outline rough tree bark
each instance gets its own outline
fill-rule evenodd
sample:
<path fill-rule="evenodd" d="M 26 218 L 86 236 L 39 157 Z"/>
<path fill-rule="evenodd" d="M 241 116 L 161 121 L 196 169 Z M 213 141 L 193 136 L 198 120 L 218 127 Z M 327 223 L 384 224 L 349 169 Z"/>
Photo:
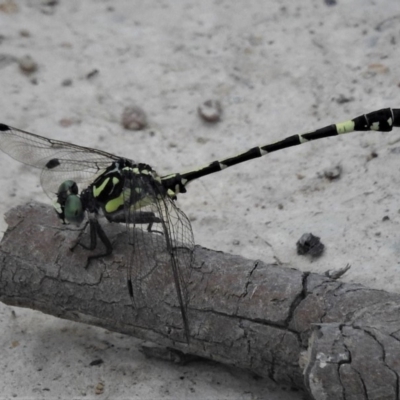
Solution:
<path fill-rule="evenodd" d="M 195 251 L 195 264 L 191 279 L 189 312 L 191 343 L 185 343 L 179 311 L 173 292 L 173 282 L 167 271 L 155 283 L 154 292 L 162 292 L 164 300 L 154 304 L 151 312 L 134 312 L 127 290 L 123 255 L 125 251 L 124 227 L 117 224 L 109 224 L 106 228 L 115 248 L 113 255 L 93 262 L 85 269 L 87 251 L 80 248 L 71 253 L 71 244 L 76 240 L 77 232 L 67 226 L 61 226 L 51 207 L 35 203 L 31 203 L 14 209 L 7 213 L 6 220 L 9 226 L 0 246 L 0 300 L 9 305 L 27 307 L 63 318 L 95 325 L 148 340 L 174 349 L 247 369 L 262 376 L 267 376 L 280 383 L 303 389 L 314 399 L 399 399 L 400 349 L 400 296 L 354 284 L 345 284 L 319 275 L 301 272 L 293 268 L 272 265 L 198 247 Z"/>

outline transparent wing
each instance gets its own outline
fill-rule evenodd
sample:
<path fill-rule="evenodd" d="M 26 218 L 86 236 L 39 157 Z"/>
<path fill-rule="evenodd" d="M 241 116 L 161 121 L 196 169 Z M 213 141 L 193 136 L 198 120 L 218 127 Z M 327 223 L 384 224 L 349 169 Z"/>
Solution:
<path fill-rule="evenodd" d="M 50 139 L 2 124 L 0 124 L 0 149 L 7 154 L 18 161 L 33 167 L 42 169 L 41 182 L 43 189 L 49 197 L 53 197 L 61 183 L 68 179 L 73 180 L 79 184 L 88 184 L 98 175 L 114 161 L 122 158 L 112 154 L 95 149 L 84 147 L 61 141 Z"/>
<path fill-rule="evenodd" d="M 190 222 L 187 217 L 163 191 L 161 185 L 156 182 L 149 175 L 131 174 L 125 181 L 124 193 L 125 197 L 125 220 L 134 223 L 127 223 L 127 234 L 129 242 L 129 260 L 127 268 L 127 279 L 131 282 L 132 292 L 132 299 L 135 312 L 140 312 L 143 318 L 162 320 L 169 316 L 163 323 L 184 333 L 188 341 L 189 335 L 189 324 L 187 314 L 187 309 L 189 301 L 189 284 L 193 260 L 194 240 Z M 154 216 L 147 224 L 138 224 L 134 222 L 135 218 L 142 222 L 140 215 Z M 171 308 L 175 311 L 171 320 Z"/>

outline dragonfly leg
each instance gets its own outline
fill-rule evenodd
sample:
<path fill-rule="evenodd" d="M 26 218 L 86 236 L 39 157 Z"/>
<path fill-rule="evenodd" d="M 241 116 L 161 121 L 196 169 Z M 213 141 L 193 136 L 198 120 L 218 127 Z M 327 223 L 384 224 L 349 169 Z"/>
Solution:
<path fill-rule="evenodd" d="M 90 219 L 90 231 L 91 241 L 89 246 L 85 246 L 81 244 L 80 245 L 85 248 L 89 250 L 95 250 L 97 243 L 97 236 L 106 248 L 105 252 L 98 254 L 92 255 L 87 258 L 87 263 L 85 267 L 87 269 L 91 261 L 91 260 L 105 257 L 111 254 L 113 250 L 112 244 L 101 226 L 97 219 Z"/>
<path fill-rule="evenodd" d="M 89 219 L 89 220 L 85 227 L 89 224 L 90 234 L 90 244 L 88 245 L 81 243 L 80 238 L 77 244 L 78 245 L 87 250 L 94 250 L 97 246 L 97 238 L 96 229 L 95 227 L 92 219 Z"/>
<path fill-rule="evenodd" d="M 82 237 L 85 232 L 88 225 L 89 225 L 89 221 L 87 221 L 82 229 L 80 229 L 80 232 L 76 240 L 75 241 L 74 245 L 69 249 L 72 251 L 74 251 L 77 246 L 79 245 L 83 247 L 86 247 L 81 245 L 83 244 L 80 243 Z"/>
<path fill-rule="evenodd" d="M 97 236 L 106 248 L 105 252 L 98 254 L 89 256 L 86 263 L 85 268 L 88 268 L 91 260 L 104 257 L 110 255 L 114 251 L 111 243 L 97 219 L 89 219 L 85 226 L 82 230 L 75 245 L 71 249 L 72 252 L 78 245 L 87 250 L 91 251 L 97 248 Z M 86 244 L 81 243 L 81 237 L 86 229 L 87 225 L 89 225 L 90 231 L 90 241 L 89 245 L 84 245 Z"/>
<path fill-rule="evenodd" d="M 165 234 L 161 231 L 156 230 L 152 230 L 152 227 L 154 222 L 150 222 L 148 225 L 147 230 L 149 233 L 157 233 L 161 235 L 163 235 Z M 157 221 L 155 222 L 159 222 L 161 221 Z"/>

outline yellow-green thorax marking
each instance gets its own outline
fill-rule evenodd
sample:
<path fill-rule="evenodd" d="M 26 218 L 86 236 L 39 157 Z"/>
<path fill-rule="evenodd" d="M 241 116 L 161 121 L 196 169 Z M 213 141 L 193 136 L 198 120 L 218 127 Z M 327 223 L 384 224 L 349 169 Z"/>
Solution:
<path fill-rule="evenodd" d="M 96 202 L 102 205 L 103 211 L 108 215 L 121 211 L 128 203 L 132 213 L 152 204 L 165 195 L 172 196 L 173 194 L 164 188 L 160 178 L 152 168 L 144 164 L 132 165 L 127 160 L 123 160 L 114 163 L 101 175 L 95 180 L 91 186 L 92 195 Z M 125 179 L 129 176 L 129 187 L 125 183 Z"/>

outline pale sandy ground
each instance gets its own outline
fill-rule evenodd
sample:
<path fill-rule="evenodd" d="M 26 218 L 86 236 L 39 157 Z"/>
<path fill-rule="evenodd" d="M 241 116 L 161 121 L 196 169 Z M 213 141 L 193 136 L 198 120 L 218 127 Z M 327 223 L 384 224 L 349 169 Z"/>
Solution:
<path fill-rule="evenodd" d="M 324 0 L 281 0 L 215 1 L 60 0 L 58 5 L 46 7 L 32 0 L 10 2 L 0 1 L 0 121 L 46 136 L 107 150 L 153 165 L 161 174 L 179 171 L 291 135 L 320 127 L 384 107 L 400 107 L 400 2 L 396 0 L 338 0 L 338 4 L 329 7 Z M 192 184 L 188 193 L 180 197 L 180 204 L 191 219 L 197 244 L 262 260 L 322 273 L 351 264 L 352 268 L 342 279 L 347 282 L 359 282 L 372 287 L 400 292 L 400 215 L 399 194 L 400 129 L 391 133 L 357 133 L 310 143 L 232 168 Z M 93 398 L 97 383 L 104 382 L 104 393 L 96 398 L 183 399 L 301 399 L 301 394 L 279 388 L 272 382 L 256 379 L 239 370 L 206 363 L 193 364 L 183 367 L 146 359 L 138 350 L 139 340 L 23 310 L 0 305 L 0 398 L 43 398 L 50 399 Z M 39 173 L 0 154 L 1 215 L 13 206 L 31 200 L 48 201 L 39 184 Z M 133 103 L 140 105 L 148 114 L 149 128 L 141 132 L 124 131 L 119 122 L 123 107 Z M 320 236 L 327 249 L 317 262 L 297 255 L 295 243 L 305 231 Z M 197 117 L 196 106 L 211 98 L 220 99 L 224 109 L 221 123 L 207 125 Z M 22 75 L 15 60 L 29 54 L 39 65 L 33 76 Z M 323 177 L 323 170 L 338 165 L 344 169 L 341 178 L 333 182 Z M 89 363 L 99 357 L 105 363 L 91 368 Z M 96 68 L 100 73 L 89 79 L 85 76 Z M 64 79 L 72 79 L 72 86 L 62 86 Z M 73 123 L 63 128 L 62 119 Z"/>

